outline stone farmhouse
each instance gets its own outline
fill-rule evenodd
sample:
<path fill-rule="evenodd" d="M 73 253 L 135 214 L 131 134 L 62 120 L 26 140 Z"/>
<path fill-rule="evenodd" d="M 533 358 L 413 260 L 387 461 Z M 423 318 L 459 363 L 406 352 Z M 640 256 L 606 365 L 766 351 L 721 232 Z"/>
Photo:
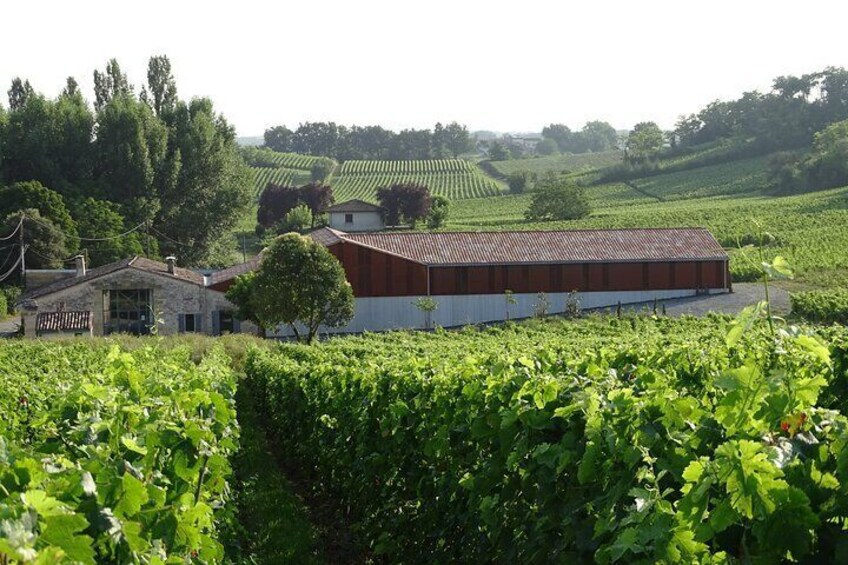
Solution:
<path fill-rule="evenodd" d="M 239 321 L 234 315 L 235 308 L 226 299 L 223 293 L 210 288 L 212 277 L 175 266 L 176 259 L 170 256 L 165 263 L 136 256 L 87 271 L 83 257 L 78 257 L 75 271 L 54 273 L 54 281 L 28 291 L 22 298 L 20 305 L 25 336 L 46 338 L 65 335 L 98 336 L 120 333 L 143 335 L 156 331 L 163 335 L 185 332 L 218 335 L 229 332 L 256 332 L 254 324 Z M 40 273 L 30 272 L 27 277 L 38 277 Z"/>

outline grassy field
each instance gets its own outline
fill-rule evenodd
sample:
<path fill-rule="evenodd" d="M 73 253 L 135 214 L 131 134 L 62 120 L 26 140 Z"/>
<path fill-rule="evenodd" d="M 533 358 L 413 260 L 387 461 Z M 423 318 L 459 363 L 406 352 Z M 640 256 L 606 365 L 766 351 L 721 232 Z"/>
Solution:
<path fill-rule="evenodd" d="M 639 190 L 659 200 L 673 200 L 703 198 L 719 196 L 755 193 L 764 190 L 768 185 L 767 172 L 768 156 L 703 167 L 697 169 L 670 173 L 631 181 Z"/>
<path fill-rule="evenodd" d="M 523 218 L 532 196 L 528 194 L 453 202 L 448 230 L 564 229 L 695 226 L 706 226 L 726 248 L 731 249 L 733 274 L 740 280 L 750 277 L 753 271 L 749 263 L 735 247 L 755 241 L 758 224 L 775 237 L 765 251 L 769 257 L 780 254 L 789 258 L 799 272 L 798 287 L 838 285 L 848 271 L 848 187 L 785 197 L 776 197 L 763 193 L 765 158 L 758 158 L 636 180 L 629 185 L 619 183 L 586 187 L 594 211 L 589 217 L 575 221 L 529 222 Z"/>
<path fill-rule="evenodd" d="M 620 150 L 606 152 L 544 156 L 532 158 L 501 161 L 491 161 L 489 165 L 500 174 L 505 176 L 514 172 L 525 171 L 540 174 L 551 171 L 559 173 L 568 173 L 583 172 L 622 163 L 623 154 Z"/>

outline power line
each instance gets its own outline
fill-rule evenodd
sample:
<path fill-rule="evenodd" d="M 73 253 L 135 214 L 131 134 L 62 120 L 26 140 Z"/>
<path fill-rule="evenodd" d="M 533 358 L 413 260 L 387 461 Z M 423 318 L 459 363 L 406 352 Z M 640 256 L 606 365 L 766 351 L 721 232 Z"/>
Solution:
<path fill-rule="evenodd" d="M 18 266 L 21 262 L 21 257 L 20 255 L 15 263 L 7 272 L 2 275 L 0 275 L 0 282 L 1 282 L 8 278 L 14 273 Z"/>
<path fill-rule="evenodd" d="M 3 241 L 8 240 L 12 238 L 17 234 L 19 229 L 20 229 L 23 222 L 24 216 L 22 215 L 20 219 L 18 224 L 12 233 L 8 236 L 4 237 L 0 237 L 0 241 Z"/>
<path fill-rule="evenodd" d="M 0 271 L 2 271 L 6 266 L 9 262 L 9 260 L 17 254 L 19 255 L 19 254 L 15 252 L 10 252 L 6 257 L 6 258 L 3 263 L 0 267 Z M 17 247 L 16 245 L 14 246 L 6 246 L 9 247 Z"/>
<path fill-rule="evenodd" d="M 152 231 L 161 237 L 171 242 L 184 247 L 190 248 L 194 248 L 194 245 L 184 243 L 176 240 L 160 232 L 154 228 L 151 228 L 151 232 Z"/>
<path fill-rule="evenodd" d="M 146 222 L 142 222 L 133 228 L 115 236 L 100 238 L 88 238 L 77 236 L 73 237 L 81 241 L 93 242 L 108 241 L 125 237 L 145 226 Z M 51 225 L 33 217 L 26 216 L 27 219 L 40 224 L 43 226 L 50 228 L 59 229 L 55 224 Z M 62 233 L 67 236 L 68 235 L 63 232 Z"/>

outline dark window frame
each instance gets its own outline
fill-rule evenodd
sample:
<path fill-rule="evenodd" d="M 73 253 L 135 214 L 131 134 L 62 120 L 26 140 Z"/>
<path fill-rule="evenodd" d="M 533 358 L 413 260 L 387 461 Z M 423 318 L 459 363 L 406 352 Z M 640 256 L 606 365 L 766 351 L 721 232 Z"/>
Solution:
<path fill-rule="evenodd" d="M 136 335 L 147 335 L 151 333 L 151 329 L 154 323 L 153 310 L 153 289 L 104 289 L 103 294 L 103 335 L 109 335 L 115 333 L 126 333 Z"/>

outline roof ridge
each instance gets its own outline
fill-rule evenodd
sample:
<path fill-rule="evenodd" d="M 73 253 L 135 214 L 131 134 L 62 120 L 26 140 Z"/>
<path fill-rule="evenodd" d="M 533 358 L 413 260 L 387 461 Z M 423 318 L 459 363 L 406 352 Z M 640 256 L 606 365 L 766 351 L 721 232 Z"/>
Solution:
<path fill-rule="evenodd" d="M 426 231 L 394 231 L 372 232 L 337 232 L 349 236 L 376 236 L 380 237 L 387 236 L 443 235 L 456 234 L 524 234 L 571 233 L 580 232 L 584 233 L 593 232 L 639 232 L 662 231 L 690 231 L 695 230 L 708 231 L 709 228 L 702 226 L 682 226 L 680 227 L 658 227 L 614 228 L 589 228 L 542 230 L 458 230 L 434 232 Z M 326 229 L 333 229 L 328 227 Z"/>

